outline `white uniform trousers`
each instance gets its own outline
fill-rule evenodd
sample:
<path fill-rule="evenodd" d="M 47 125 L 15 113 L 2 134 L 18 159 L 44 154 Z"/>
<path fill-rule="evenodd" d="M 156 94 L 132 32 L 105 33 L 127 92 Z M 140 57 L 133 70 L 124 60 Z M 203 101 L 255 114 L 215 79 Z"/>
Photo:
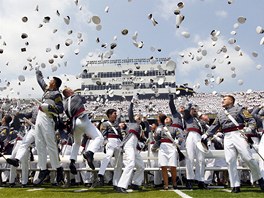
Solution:
<path fill-rule="evenodd" d="M 187 153 L 185 161 L 186 161 L 186 175 L 188 180 L 192 180 L 194 179 L 198 181 L 204 181 L 205 165 L 205 160 L 204 153 L 203 153 L 196 147 L 197 142 L 201 141 L 201 136 L 200 134 L 196 132 L 190 131 L 187 137 L 186 142 L 186 153 Z M 194 161 L 196 158 L 195 169 L 195 174 L 193 169 L 194 167 Z"/>
<path fill-rule="evenodd" d="M 16 153 L 15 158 L 21 161 L 25 154 L 27 153 L 30 146 L 35 140 L 35 131 L 32 127 L 26 134 L 23 138 L 22 142 L 19 147 Z M 45 153 L 46 152 L 46 148 L 44 151 L 41 151 Z"/>
<path fill-rule="evenodd" d="M 29 150 L 28 148 L 24 155 L 22 159 L 20 160 L 21 164 L 22 174 L 21 180 L 21 184 L 26 184 L 28 183 L 29 167 L 28 163 L 30 162 L 28 161 L 29 155 Z M 18 169 L 14 166 L 10 166 L 10 170 L 9 183 L 15 183 L 15 179 L 17 175 L 16 170 Z M 18 140 L 12 152 L 11 157 L 12 158 L 14 158 L 18 150 L 18 149 L 22 143 L 22 140 Z"/>
<path fill-rule="evenodd" d="M 263 134 L 260 141 L 259 146 L 259 153 L 262 157 L 263 158 L 264 158 L 264 134 Z M 259 156 L 259 165 L 261 173 L 261 175 L 264 179 L 264 163 L 263 159 L 262 160 Z"/>
<path fill-rule="evenodd" d="M 50 162 L 53 169 L 56 169 L 60 167 L 59 157 L 58 152 L 58 147 L 56 142 L 55 133 L 55 123 L 53 119 L 45 113 L 39 110 L 38 113 L 35 126 L 35 131 L 36 135 L 35 139 L 36 147 L 38 151 L 38 165 L 42 171 L 47 169 L 47 153 L 44 151 L 47 149 L 50 158 Z"/>
<path fill-rule="evenodd" d="M 239 153 L 242 159 L 250 169 L 252 175 L 253 181 L 255 181 L 261 178 L 260 170 L 258 166 L 257 161 L 252 157 L 252 153 L 250 149 L 249 145 L 246 140 L 242 137 L 240 132 L 238 131 L 235 131 L 231 132 L 225 133 L 224 142 L 224 146 L 225 158 L 228 166 L 228 170 L 230 182 L 231 187 L 239 187 L 240 185 L 240 179 L 238 174 L 237 165 L 237 161 L 238 155 Z"/>
<path fill-rule="evenodd" d="M 136 147 L 137 147 L 138 137 L 137 139 L 136 135 L 132 135 L 128 141 L 126 143 L 124 147 L 123 162 L 125 166 L 124 170 L 120 179 L 117 186 L 123 188 L 127 189 L 127 188 L 132 176 L 132 185 L 133 184 L 140 186 L 142 183 L 144 179 L 144 163 L 142 158 Z M 136 171 L 134 173 L 133 178 L 132 175 L 134 170 L 134 167 L 136 167 Z"/>
<path fill-rule="evenodd" d="M 120 161 L 122 160 L 118 160 L 119 155 L 118 157 L 119 152 L 116 150 L 114 149 L 117 147 L 121 144 L 121 140 L 117 138 L 108 138 L 108 142 L 106 145 L 106 156 L 101 162 L 100 170 L 99 170 L 98 174 L 104 175 L 107 167 L 113 156 L 115 157 L 114 163 L 112 164 L 113 166 L 116 162 L 116 160 Z M 122 169 L 120 168 L 116 168 L 114 169 L 113 180 L 113 185 L 116 186 L 122 173 Z M 122 165 L 121 166 L 122 168 Z"/>
<path fill-rule="evenodd" d="M 105 147 L 106 151 L 106 156 L 101 162 L 101 164 L 100 169 L 98 174 L 104 175 L 105 171 L 106 168 L 111 160 L 111 158 L 114 156 L 117 160 L 118 154 L 119 153 L 115 151 L 115 147 L 116 148 L 121 144 L 121 140 L 117 138 L 108 138 L 108 141 Z"/>
<path fill-rule="evenodd" d="M 88 150 L 94 153 L 98 151 L 100 148 L 103 142 L 103 137 L 101 133 L 93 124 L 89 119 L 87 115 L 85 115 L 81 117 L 76 119 L 75 124 L 75 126 L 73 134 L 74 142 L 72 146 L 72 149 L 70 159 L 72 159 L 76 160 L 78 155 L 79 149 L 81 145 L 82 136 L 84 133 L 93 140 L 89 145 L 89 149 Z"/>

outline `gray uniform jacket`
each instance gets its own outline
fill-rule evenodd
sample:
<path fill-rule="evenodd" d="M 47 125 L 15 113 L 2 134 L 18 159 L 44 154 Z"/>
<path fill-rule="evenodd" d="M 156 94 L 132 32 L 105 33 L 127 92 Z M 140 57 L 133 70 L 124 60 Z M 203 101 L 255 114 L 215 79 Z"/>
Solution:
<path fill-rule="evenodd" d="M 195 131 L 201 134 L 204 132 L 201 121 L 196 117 L 195 117 L 190 114 L 190 110 L 192 106 L 193 105 L 189 105 L 189 106 L 184 112 L 184 118 L 186 126 L 186 130 L 189 132 L 190 131 Z"/>
<path fill-rule="evenodd" d="M 47 89 L 47 85 L 44 80 L 43 77 L 42 72 L 39 70 L 37 70 L 36 73 L 37 81 L 41 88 L 44 92 L 42 99 L 42 103 L 43 102 L 50 104 L 49 107 L 49 111 L 54 113 L 57 114 L 63 113 L 63 107 L 62 96 L 59 90 L 51 90 Z"/>
<path fill-rule="evenodd" d="M 71 119 L 76 116 L 77 116 L 78 112 L 79 114 L 80 112 L 85 110 L 85 109 L 84 105 L 86 101 L 85 101 L 84 97 L 83 97 L 79 95 L 75 94 L 73 95 L 68 97 L 64 102 L 64 109 L 67 116 Z M 70 100 L 70 104 L 69 102 Z"/>
<path fill-rule="evenodd" d="M 237 106 L 232 106 L 226 109 L 229 114 L 237 121 L 241 129 L 243 128 L 245 124 L 248 124 L 248 128 L 249 126 L 253 131 L 255 128 L 256 124 L 255 120 L 251 114 L 245 109 L 243 107 Z M 211 136 L 216 133 L 217 130 L 221 127 L 221 128 L 223 132 L 234 131 L 238 130 L 238 128 L 227 116 L 224 111 L 225 110 L 221 110 L 217 115 L 217 116 L 213 123 L 207 131 L 207 133 L 210 137 Z"/>
<path fill-rule="evenodd" d="M 183 131 L 183 121 L 182 116 L 177 110 L 174 103 L 173 99 L 173 95 L 171 93 L 169 96 L 169 106 L 171 111 L 173 124 L 177 127 L 182 129 Z"/>

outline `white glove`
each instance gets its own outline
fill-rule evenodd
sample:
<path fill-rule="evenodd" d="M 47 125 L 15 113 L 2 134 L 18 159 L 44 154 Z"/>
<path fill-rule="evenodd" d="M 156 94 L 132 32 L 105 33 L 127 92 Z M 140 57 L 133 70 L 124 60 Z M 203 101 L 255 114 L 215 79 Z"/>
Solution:
<path fill-rule="evenodd" d="M 168 128 L 166 127 L 168 126 L 164 126 L 164 129 L 166 133 L 169 132 Z"/>
<path fill-rule="evenodd" d="M 176 139 L 173 141 L 173 145 L 177 146 L 178 144 L 179 146 L 179 141 L 180 140 Z"/>
<path fill-rule="evenodd" d="M 244 127 L 243 130 L 244 133 L 247 134 L 251 133 L 252 131 L 250 127 Z"/>
<path fill-rule="evenodd" d="M 209 148 L 211 146 L 212 142 L 211 140 L 208 140 L 207 145 Z"/>
<path fill-rule="evenodd" d="M 261 136 L 260 137 L 264 134 L 262 131 L 258 131 L 257 134 Z"/>
<path fill-rule="evenodd" d="M 138 147 L 139 145 L 140 149 L 143 149 L 145 145 L 144 143 L 140 142 L 138 142 Z"/>
<path fill-rule="evenodd" d="M 137 94 L 133 96 L 131 102 L 132 103 L 137 103 L 139 101 L 138 94 Z"/>
<path fill-rule="evenodd" d="M 216 140 L 217 142 L 222 143 L 222 138 L 220 137 L 216 134 L 215 134 L 212 139 Z"/>
<path fill-rule="evenodd" d="M 215 137 L 219 137 L 221 138 L 225 135 L 223 133 L 219 132 L 217 132 L 214 136 Z"/>
<path fill-rule="evenodd" d="M 204 134 L 200 137 L 204 140 L 205 140 L 209 137 L 208 136 L 206 133 Z"/>
<path fill-rule="evenodd" d="M 45 103 L 44 103 L 40 105 L 41 110 L 46 113 L 49 112 L 49 104 Z"/>

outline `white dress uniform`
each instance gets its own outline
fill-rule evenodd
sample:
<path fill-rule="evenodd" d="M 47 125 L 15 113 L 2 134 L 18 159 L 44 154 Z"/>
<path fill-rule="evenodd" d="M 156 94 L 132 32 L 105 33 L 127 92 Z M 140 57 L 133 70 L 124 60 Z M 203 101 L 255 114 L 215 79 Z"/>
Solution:
<path fill-rule="evenodd" d="M 128 125 L 128 133 L 127 137 L 125 137 L 123 141 L 124 145 L 123 148 L 124 152 L 123 157 L 123 162 L 125 166 L 124 170 L 119 181 L 117 186 L 124 189 L 127 189 L 131 178 L 132 176 L 132 185 L 140 186 L 142 183 L 144 179 L 144 163 L 142 158 L 138 150 L 137 151 L 138 140 L 140 136 L 142 130 L 140 124 L 136 123 L 134 119 L 133 108 L 133 103 L 131 102 L 128 112 L 128 115 L 130 123 Z M 135 166 L 136 170 L 133 175 L 133 178 L 132 175 Z"/>
<path fill-rule="evenodd" d="M 103 136 L 107 138 L 107 142 L 105 146 L 106 156 L 101 162 L 100 169 L 98 173 L 98 175 L 105 175 L 106 168 L 107 168 L 110 162 L 112 162 L 111 165 L 113 166 L 117 163 L 119 163 L 118 156 L 119 158 L 119 152 L 115 149 L 120 146 L 122 137 L 119 125 L 120 121 L 120 117 L 119 117 L 112 123 L 109 121 L 103 122 L 101 125 L 102 130 Z M 118 182 L 122 173 L 122 169 L 114 169 L 113 178 L 113 185 L 114 187 L 118 185 Z M 111 160 L 114 155 L 115 160 L 113 161 Z"/>
<path fill-rule="evenodd" d="M 40 86 L 44 92 L 42 99 L 43 103 L 40 107 L 37 117 L 35 127 L 35 132 L 36 134 L 35 141 L 38 152 L 38 165 L 42 171 L 47 169 L 47 153 L 42 151 L 47 149 L 49 156 L 51 165 L 53 169 L 57 169 L 61 167 L 59 160 L 58 147 L 56 142 L 55 131 L 55 122 L 54 120 L 57 115 L 63 112 L 63 108 L 62 97 L 58 90 L 47 90 L 47 85 L 44 80 L 41 71 L 37 70 L 36 73 L 38 82 Z"/>
<path fill-rule="evenodd" d="M 259 153 L 264 159 L 264 130 L 261 132 L 263 133 L 261 137 L 261 139 L 259 145 Z M 264 163 L 263 159 L 259 158 L 259 165 L 261 173 L 261 175 L 264 179 Z"/>
<path fill-rule="evenodd" d="M 23 158 L 20 159 L 22 172 L 21 183 L 22 185 L 26 185 L 28 183 L 29 167 L 28 161 L 29 155 L 29 150 L 28 148 L 23 157 Z M 10 171 L 9 182 L 10 184 L 14 184 L 15 183 L 15 179 L 17 175 L 16 170 L 17 168 L 14 166 L 10 166 Z M 18 139 L 20 140 L 17 140 L 16 145 L 15 145 L 11 155 L 11 158 L 14 158 L 17 153 L 17 152 L 19 148 L 22 143 L 22 139 Z"/>
<path fill-rule="evenodd" d="M 72 146 L 72 149 L 70 159 L 72 159 L 76 160 L 77 158 L 78 152 L 81 145 L 82 136 L 84 133 L 93 140 L 89 145 L 89 147 L 88 151 L 92 151 L 93 153 L 97 152 L 100 148 L 103 142 L 103 137 L 101 133 L 93 124 L 89 119 L 87 114 L 77 118 L 76 121 L 73 134 L 74 142 Z"/>
<path fill-rule="evenodd" d="M 255 119 L 257 124 L 257 128 L 260 138 L 259 143 L 257 148 L 260 155 L 264 158 L 264 120 L 263 118 L 264 114 L 264 110 L 263 106 L 261 107 L 255 107 L 252 112 L 252 114 Z M 264 163 L 263 158 L 262 160 L 260 156 L 258 162 L 259 162 L 259 166 L 261 173 L 261 175 L 264 179 Z M 255 142 L 253 138 L 254 144 Z"/>
<path fill-rule="evenodd" d="M 262 182 L 263 180 L 261 177 L 260 170 L 256 161 L 252 156 L 252 153 L 250 149 L 249 145 L 245 139 L 241 134 L 240 130 L 244 128 L 244 124 L 246 121 L 253 130 L 255 126 L 255 121 L 252 116 L 248 111 L 241 107 L 237 106 L 231 106 L 219 112 L 214 122 L 208 130 L 207 133 L 211 136 L 221 127 L 223 132 L 225 133 L 224 140 L 224 146 L 225 158 L 228 165 L 228 170 L 230 182 L 231 187 L 240 187 L 240 180 L 237 168 L 237 159 L 239 154 L 243 160 L 251 170 L 253 181 L 257 181 Z M 234 122 L 227 116 L 230 115 L 235 119 L 239 126 L 236 126 Z"/>
<path fill-rule="evenodd" d="M 158 137 L 160 133 L 161 140 L 160 138 L 161 143 L 160 146 L 158 153 L 158 161 L 159 167 L 163 167 L 167 166 L 172 167 L 176 167 L 177 165 L 178 153 L 175 146 L 171 140 L 165 135 L 165 130 L 163 125 L 159 125 L 157 129 L 157 131 Z M 175 133 L 172 132 L 176 130 L 172 127 L 166 127 L 169 129 L 169 133 L 170 132 L 172 137 L 175 137 Z"/>
<path fill-rule="evenodd" d="M 194 179 L 202 183 L 204 182 L 205 162 L 205 158 L 204 153 L 199 150 L 196 145 L 197 143 L 201 141 L 201 136 L 203 133 L 203 128 L 200 121 L 199 121 L 197 117 L 194 117 L 190 115 L 191 104 L 188 109 L 185 110 L 184 118 L 185 120 L 186 127 L 186 131 L 188 131 L 188 134 L 186 140 L 186 153 L 187 153 L 185 161 L 186 161 L 186 172 L 187 180 L 194 180 Z M 195 164 L 195 173 L 194 170 L 194 162 Z"/>

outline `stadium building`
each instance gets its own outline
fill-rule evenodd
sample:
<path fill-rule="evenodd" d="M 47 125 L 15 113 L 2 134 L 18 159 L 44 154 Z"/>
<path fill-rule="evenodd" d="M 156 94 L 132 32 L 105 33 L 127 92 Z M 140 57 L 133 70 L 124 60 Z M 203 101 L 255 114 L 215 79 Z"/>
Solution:
<path fill-rule="evenodd" d="M 176 85 L 175 79 L 176 81 L 175 73 L 176 63 L 168 58 L 152 58 L 148 59 L 144 58 L 136 59 L 132 59 L 126 58 L 128 59 L 102 60 L 98 60 L 88 61 L 81 74 L 82 82 L 80 93 L 88 97 L 85 98 L 92 99 L 97 96 L 104 96 L 111 100 L 118 100 L 122 98 L 127 98 L 131 97 L 136 93 L 141 94 L 140 98 L 145 99 L 143 98 L 150 99 L 152 96 L 159 99 L 166 98 L 170 88 L 172 92 L 178 91 L 178 95 L 193 95 L 193 90 L 185 85 Z"/>

